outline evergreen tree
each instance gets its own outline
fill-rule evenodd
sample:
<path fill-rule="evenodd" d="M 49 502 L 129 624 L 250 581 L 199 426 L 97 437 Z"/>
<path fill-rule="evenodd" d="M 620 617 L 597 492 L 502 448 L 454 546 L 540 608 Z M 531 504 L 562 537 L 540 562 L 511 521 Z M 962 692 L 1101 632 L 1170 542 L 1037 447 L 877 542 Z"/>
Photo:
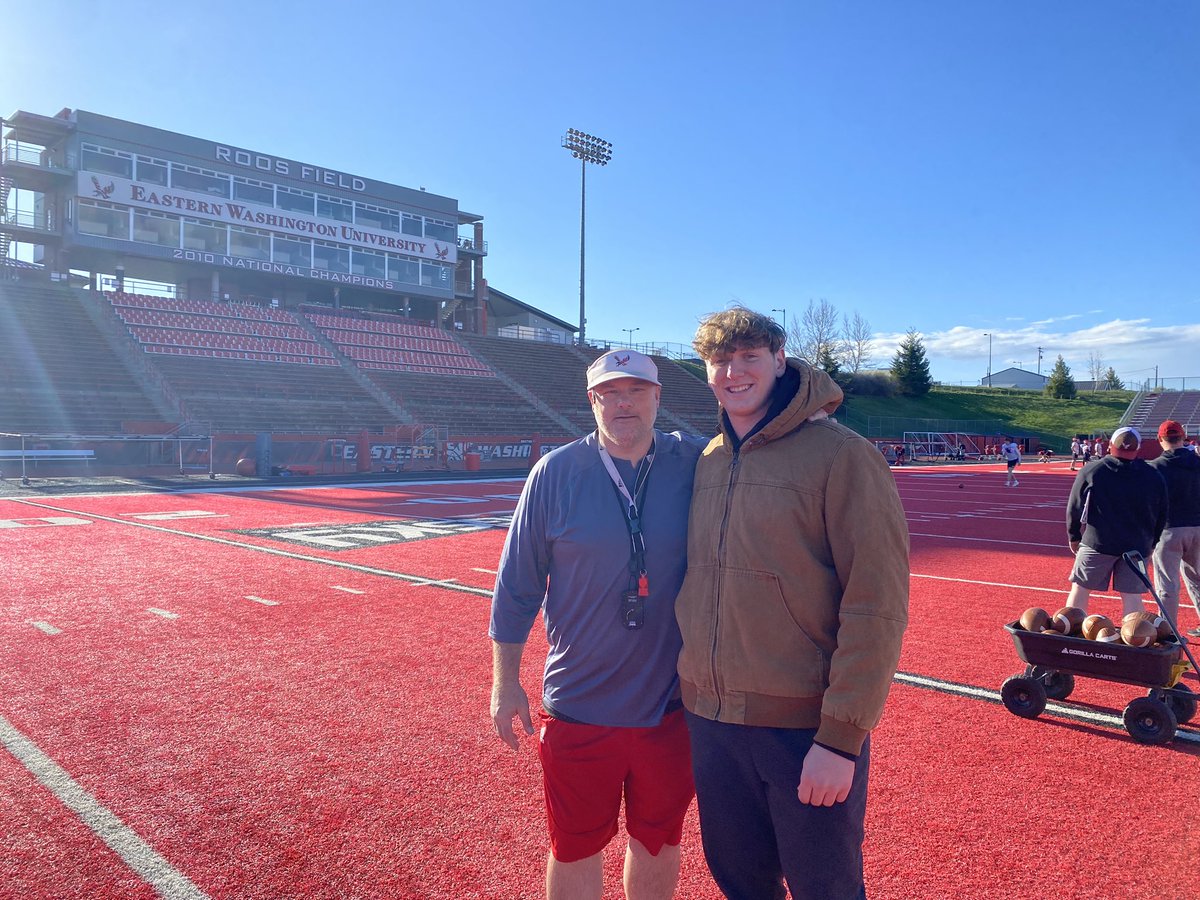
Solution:
<path fill-rule="evenodd" d="M 1069 368 L 1061 355 L 1059 355 L 1046 383 L 1044 393 L 1057 399 L 1075 399 L 1077 394 L 1076 385 Z"/>
<path fill-rule="evenodd" d="M 842 388 L 844 394 L 850 393 L 850 374 L 843 371 L 839 362 L 835 356 L 831 347 L 825 346 L 821 351 L 818 361 L 817 366 L 828 374 L 834 382 Z"/>
<path fill-rule="evenodd" d="M 901 343 L 891 364 L 891 374 L 897 385 L 899 392 L 903 395 L 917 397 L 926 395 L 932 387 L 929 364 L 919 332 L 914 329 L 910 329 Z"/>
<path fill-rule="evenodd" d="M 1102 389 L 1107 390 L 1124 390 L 1124 383 L 1119 379 L 1113 367 L 1110 366 L 1104 376 L 1102 384 Z"/>

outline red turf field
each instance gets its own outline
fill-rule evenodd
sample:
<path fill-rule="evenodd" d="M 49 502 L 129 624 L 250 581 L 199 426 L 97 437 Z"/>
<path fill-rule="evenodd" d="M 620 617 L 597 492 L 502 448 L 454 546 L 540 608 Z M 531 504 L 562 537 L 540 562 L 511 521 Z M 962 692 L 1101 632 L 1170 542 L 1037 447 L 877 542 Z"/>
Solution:
<path fill-rule="evenodd" d="M 0 553 L 7 587 L 0 617 L 0 829 L 0 897 L 246 897 L 533 898 L 541 896 L 545 846 L 539 776 L 531 738 L 515 756 L 491 734 L 487 714 L 491 656 L 485 631 L 492 575 L 519 482 L 0 500 Z M 912 533 L 912 611 L 900 675 L 876 736 L 866 855 L 868 893 L 875 898 L 1200 897 L 1200 842 L 1193 821 L 1200 799 L 1200 731 L 1193 722 L 1165 749 L 1136 745 L 1120 727 L 1120 711 L 1142 688 L 1083 679 L 1062 711 L 1027 722 L 997 703 L 1001 681 L 1023 668 L 1002 625 L 1030 605 L 1061 606 L 1069 563 L 1062 512 L 1070 481 L 1064 464 L 1024 465 L 1019 489 L 1005 489 L 998 467 L 907 469 L 896 472 Z M 684 840 L 683 898 L 718 898 L 704 868 L 694 810 Z M 536 633 L 526 654 L 526 686 L 535 697 L 545 643 Z M 607 868 L 610 896 L 620 896 L 618 854 Z M 1120 612 L 1112 596 L 1095 599 L 1093 611 Z"/>

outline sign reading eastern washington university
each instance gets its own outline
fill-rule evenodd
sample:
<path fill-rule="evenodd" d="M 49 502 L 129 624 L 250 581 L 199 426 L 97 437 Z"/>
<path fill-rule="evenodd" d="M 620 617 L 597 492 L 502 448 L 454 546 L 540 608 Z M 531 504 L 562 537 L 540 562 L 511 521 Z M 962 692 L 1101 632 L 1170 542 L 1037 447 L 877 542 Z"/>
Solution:
<path fill-rule="evenodd" d="M 295 237 L 312 238 L 347 244 L 357 247 L 418 257 L 453 266 L 457 258 L 455 243 L 385 231 L 244 202 L 135 182 L 115 176 L 79 171 L 77 187 L 79 197 L 156 210 L 271 231 Z"/>

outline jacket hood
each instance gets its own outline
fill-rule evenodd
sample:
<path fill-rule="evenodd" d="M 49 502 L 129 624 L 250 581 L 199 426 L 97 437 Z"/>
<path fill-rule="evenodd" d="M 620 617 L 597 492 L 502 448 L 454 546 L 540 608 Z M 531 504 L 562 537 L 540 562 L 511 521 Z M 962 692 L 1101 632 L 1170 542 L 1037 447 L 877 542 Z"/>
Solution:
<path fill-rule="evenodd" d="M 763 440 L 773 440 L 798 428 L 808 419 L 819 413 L 830 415 L 841 405 L 844 396 L 843 391 L 825 371 L 797 358 L 787 358 L 786 365 L 800 375 L 799 388 L 784 410 L 762 428 L 760 435 Z"/>
<path fill-rule="evenodd" d="M 1185 447 L 1181 448 L 1174 448 L 1163 452 L 1160 457 L 1172 460 L 1174 465 L 1182 468 L 1193 469 L 1200 469 L 1200 456 Z"/>

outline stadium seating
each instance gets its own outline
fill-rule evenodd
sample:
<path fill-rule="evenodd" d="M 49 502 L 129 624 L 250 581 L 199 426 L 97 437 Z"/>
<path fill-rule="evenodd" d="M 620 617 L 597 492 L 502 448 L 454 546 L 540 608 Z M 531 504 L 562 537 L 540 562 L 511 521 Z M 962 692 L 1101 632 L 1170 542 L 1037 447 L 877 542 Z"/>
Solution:
<path fill-rule="evenodd" d="M 428 373 L 380 369 L 369 372 L 370 379 L 394 398 L 420 424 L 447 425 L 453 435 L 505 435 L 538 434 L 548 437 L 564 437 L 562 426 L 539 411 L 497 377 L 483 378 L 448 377 Z"/>
<path fill-rule="evenodd" d="M 64 286 L 0 280 L 0 431 L 51 434 L 121 434 L 124 422 L 156 422 L 163 417 L 148 392 L 110 347 L 72 291 Z"/>
<path fill-rule="evenodd" d="M 691 433 L 706 436 L 715 435 L 717 428 L 718 406 L 715 397 L 707 384 L 672 360 L 664 357 L 654 356 L 663 388 L 662 407 L 690 426 Z"/>
<path fill-rule="evenodd" d="M 248 304 L 172 299 L 114 291 L 109 297 L 114 311 L 147 353 L 277 362 L 337 367 L 338 361 L 288 311 Z"/>
<path fill-rule="evenodd" d="M 333 366 L 286 363 L 270 360 L 191 355 L 160 355 L 154 361 L 186 406 L 192 419 L 209 425 L 214 432 L 304 431 L 302 432 L 376 430 L 396 422 L 395 416 L 362 389 L 334 360 Z"/>
<path fill-rule="evenodd" d="M 605 351 L 598 349 L 579 349 L 559 344 L 494 337 L 466 335 L 459 338 L 479 356 L 520 384 L 586 434 L 595 428 L 595 421 L 587 401 L 585 370 L 588 363 Z M 662 408 L 687 425 L 691 434 L 706 435 L 715 433 L 716 403 L 709 387 L 667 357 L 654 356 L 663 387 Z M 664 417 L 658 424 L 671 431 L 675 426 Z"/>
<path fill-rule="evenodd" d="M 342 311 L 335 313 L 306 306 L 303 310 L 304 317 L 361 369 L 452 375 L 494 377 L 493 371 L 450 335 L 430 326 L 420 325 L 400 317 L 381 313 L 367 313 L 355 314 Z"/>
<path fill-rule="evenodd" d="M 1200 425 L 1200 391 L 1164 391 L 1149 393 L 1143 396 L 1130 419 L 1129 423 L 1145 434 L 1154 435 L 1162 422 L 1170 418 L 1190 427 L 1188 432 L 1193 434 Z"/>

